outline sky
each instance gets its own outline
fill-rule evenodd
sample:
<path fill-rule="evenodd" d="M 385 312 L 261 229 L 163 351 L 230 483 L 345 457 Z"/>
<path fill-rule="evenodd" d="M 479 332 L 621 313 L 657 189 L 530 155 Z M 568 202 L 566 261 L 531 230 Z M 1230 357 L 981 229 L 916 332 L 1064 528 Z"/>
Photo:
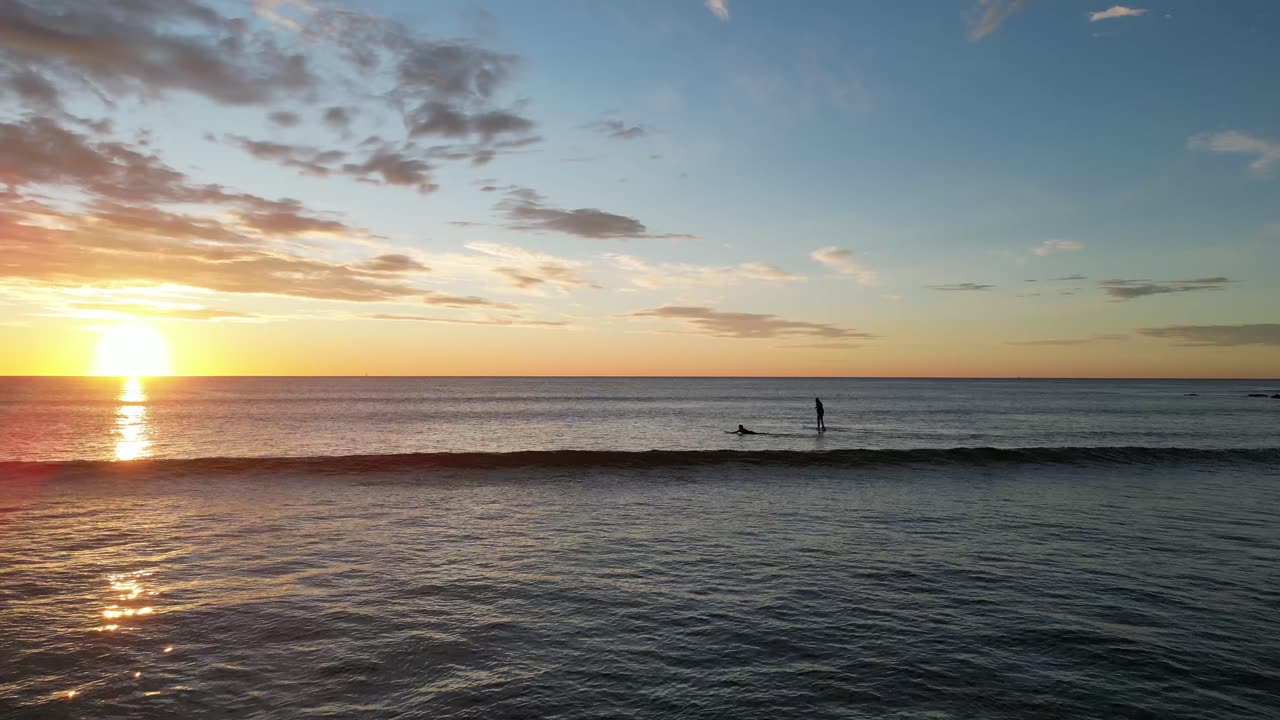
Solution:
<path fill-rule="evenodd" d="M 805 0 L 498 1 L 322 0 L 10 0 L 0 14 L 0 375 L 74 375 L 134 368 L 189 375 L 664 375 L 1031 377 L 1280 377 L 1280 5 L 1271 0 L 1145 0 L 1131 6 L 1081 0 Z"/>

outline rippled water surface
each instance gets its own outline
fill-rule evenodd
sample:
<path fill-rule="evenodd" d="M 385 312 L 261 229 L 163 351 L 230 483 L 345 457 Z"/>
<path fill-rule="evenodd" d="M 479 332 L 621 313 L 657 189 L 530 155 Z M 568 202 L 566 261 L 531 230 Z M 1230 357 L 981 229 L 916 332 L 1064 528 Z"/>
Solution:
<path fill-rule="evenodd" d="M 0 719 L 12 718 L 929 718 L 1280 718 L 1280 409 L 1276 384 L 1253 381 L 962 381 L 667 379 L 176 379 L 0 379 Z M 812 430 L 814 395 L 826 401 L 831 432 Z M 724 434 L 740 421 L 763 434 L 745 437 Z"/>
<path fill-rule="evenodd" d="M 32 466 L 0 483 L 0 714 L 16 718 L 876 718 L 1272 718 L 1280 716 L 1280 465 L 1271 460 L 1218 462 L 1209 457 L 1187 461 L 806 466 L 733 462 L 645 467 L 400 468 L 386 472 L 312 471 L 191 473 L 178 467 L 67 474 L 58 468 Z"/>

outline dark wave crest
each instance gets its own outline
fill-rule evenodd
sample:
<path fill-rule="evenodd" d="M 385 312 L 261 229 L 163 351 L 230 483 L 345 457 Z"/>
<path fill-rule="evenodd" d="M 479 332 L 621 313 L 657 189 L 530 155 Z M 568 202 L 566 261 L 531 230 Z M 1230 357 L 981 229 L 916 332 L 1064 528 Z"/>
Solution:
<path fill-rule="evenodd" d="M 432 453 L 317 457 L 158 459 L 130 461 L 0 462 L 0 479 L 50 475 L 71 476 L 99 474 L 142 475 L 305 474 L 348 475 L 442 469 L 569 468 L 648 468 L 727 465 L 784 467 L 862 467 L 1052 465 L 1139 465 L 1152 466 L 1182 464 L 1225 466 L 1241 464 L 1270 464 L 1280 466 L 1280 448 L 1230 449 L 1201 449 L 1145 447 L 1048 447 L 1007 449 L 971 448 L 883 450 L 851 449 L 824 451 L 653 450 L 644 452 L 568 450 L 495 453 Z"/>

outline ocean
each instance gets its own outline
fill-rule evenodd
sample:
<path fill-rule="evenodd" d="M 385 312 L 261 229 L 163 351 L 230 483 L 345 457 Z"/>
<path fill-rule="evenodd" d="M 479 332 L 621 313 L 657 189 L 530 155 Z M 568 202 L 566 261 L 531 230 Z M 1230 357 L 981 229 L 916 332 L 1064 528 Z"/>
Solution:
<path fill-rule="evenodd" d="M 0 718 L 1276 718 L 1280 712 L 1280 430 L 1280 381 L 427 378 L 169 378 L 140 380 L 3 378 L 0 395 Z M 829 432 L 814 431 L 813 397 L 823 398 Z M 760 435 L 728 435 L 740 422 Z"/>

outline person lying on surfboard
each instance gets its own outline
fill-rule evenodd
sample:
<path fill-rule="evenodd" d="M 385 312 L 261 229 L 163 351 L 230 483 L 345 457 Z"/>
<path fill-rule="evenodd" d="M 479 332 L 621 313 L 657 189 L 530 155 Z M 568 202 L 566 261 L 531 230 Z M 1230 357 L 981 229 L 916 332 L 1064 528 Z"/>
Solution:
<path fill-rule="evenodd" d="M 748 434 L 759 434 L 754 431 L 749 430 L 745 428 L 742 424 L 739 424 L 737 430 L 733 431 L 727 431 L 731 434 L 747 435 Z"/>

